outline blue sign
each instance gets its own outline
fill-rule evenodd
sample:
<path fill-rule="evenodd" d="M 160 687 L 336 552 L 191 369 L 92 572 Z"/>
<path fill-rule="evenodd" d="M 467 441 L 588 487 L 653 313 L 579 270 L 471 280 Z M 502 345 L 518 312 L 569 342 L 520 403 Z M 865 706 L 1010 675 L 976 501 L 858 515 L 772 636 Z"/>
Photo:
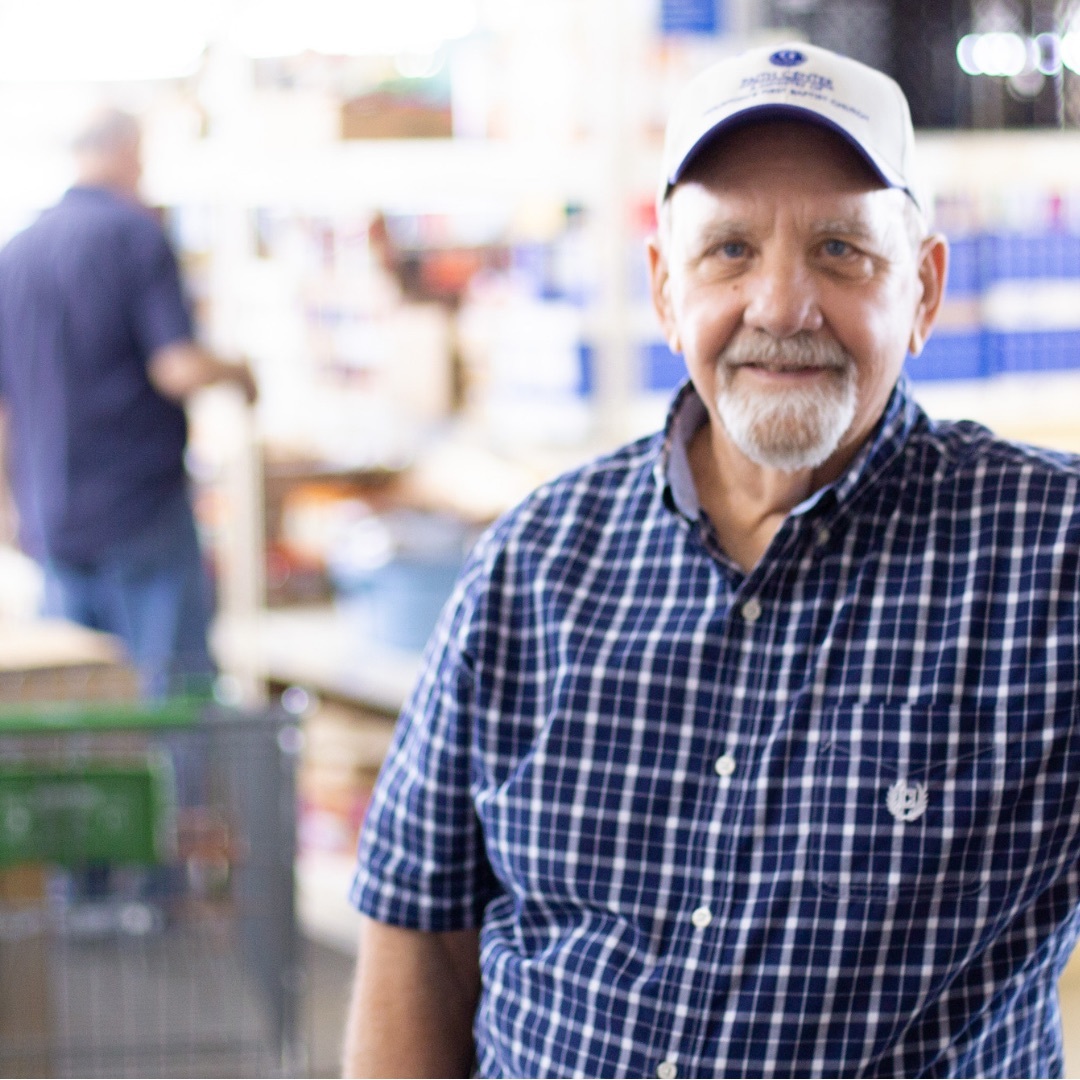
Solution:
<path fill-rule="evenodd" d="M 661 31 L 664 35 L 719 35 L 726 29 L 724 15 L 725 0 L 661 0 L 661 9 L 660 13 Z"/>

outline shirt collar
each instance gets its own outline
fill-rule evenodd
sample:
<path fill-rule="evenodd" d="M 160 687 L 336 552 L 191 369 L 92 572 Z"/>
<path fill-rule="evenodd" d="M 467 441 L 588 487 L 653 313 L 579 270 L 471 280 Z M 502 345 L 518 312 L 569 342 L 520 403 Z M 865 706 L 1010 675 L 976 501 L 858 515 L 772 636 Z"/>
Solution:
<path fill-rule="evenodd" d="M 81 182 L 76 182 L 64 192 L 63 201 L 93 200 L 123 203 L 136 206 L 145 206 L 136 196 L 129 196 L 119 191 L 104 185 Z"/>
<path fill-rule="evenodd" d="M 654 475 L 666 506 L 689 521 L 697 521 L 701 509 L 689 461 L 689 443 L 702 425 L 708 422 L 708 413 L 692 383 L 688 379 L 679 389 L 669 410 L 664 431 L 664 438 Z M 839 503 L 848 499 L 864 479 L 872 477 L 900 450 L 921 411 L 911 396 L 910 386 L 905 375 L 901 375 L 872 436 L 864 443 L 847 469 L 837 480 L 815 492 L 791 511 L 793 515 L 805 514 L 829 491 Z"/>

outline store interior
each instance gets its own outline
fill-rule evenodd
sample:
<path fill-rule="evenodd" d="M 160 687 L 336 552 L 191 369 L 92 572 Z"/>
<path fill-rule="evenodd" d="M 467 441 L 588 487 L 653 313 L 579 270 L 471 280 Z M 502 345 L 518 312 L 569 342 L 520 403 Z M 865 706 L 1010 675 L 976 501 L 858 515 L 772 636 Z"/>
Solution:
<path fill-rule="evenodd" d="M 659 426 L 684 369 L 665 344 L 647 298 L 644 245 L 655 224 L 653 204 L 664 119 L 677 88 L 711 60 L 754 43 L 810 40 L 867 61 L 895 76 L 910 97 L 927 189 L 952 250 L 947 300 L 932 341 L 907 372 L 932 415 L 978 419 L 1009 438 L 1080 452 L 1080 3 L 1048 0 L 520 0 L 306 0 L 152 0 L 0 2 L 0 135 L 9 165 L 0 177 L 0 243 L 56 201 L 72 179 L 65 138 L 91 101 L 109 102 L 137 114 L 143 124 L 144 199 L 159 212 L 179 257 L 201 337 L 219 354 L 248 360 L 261 390 L 251 409 L 229 388 L 208 389 L 191 405 L 188 468 L 196 495 L 199 529 L 218 594 L 213 643 L 228 700 L 255 709 L 284 701 L 302 737 L 297 741 L 295 899 L 301 946 L 303 1072 L 333 1074 L 358 923 L 346 900 L 357 831 L 399 707 L 419 668 L 420 652 L 472 539 L 546 477 Z M 38 672 L 124 662 L 106 643 L 40 626 L 40 571 L 18 548 L 14 512 L 6 501 L 0 523 L 0 619 L 13 646 L 4 669 Z M 1080 1030 L 1080 975 L 1068 972 L 1062 989 L 1066 1034 Z M 1080 1077 L 1080 1040 L 1071 1035 L 1067 1075 Z"/>

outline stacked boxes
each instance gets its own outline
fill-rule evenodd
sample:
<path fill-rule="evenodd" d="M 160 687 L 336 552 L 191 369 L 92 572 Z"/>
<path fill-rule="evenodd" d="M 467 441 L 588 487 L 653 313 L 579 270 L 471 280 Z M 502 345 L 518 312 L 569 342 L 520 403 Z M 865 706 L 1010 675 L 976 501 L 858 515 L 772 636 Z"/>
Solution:
<path fill-rule="evenodd" d="M 982 321 L 981 298 L 983 275 L 983 248 L 980 236 L 974 235 L 950 239 L 950 258 L 946 293 L 938 323 L 919 357 L 908 356 L 906 367 L 908 375 L 915 380 L 967 379 L 980 378 L 989 374 Z"/>
<path fill-rule="evenodd" d="M 389 748 L 394 726 L 390 718 L 349 706 L 321 702 L 304 720 L 304 747 L 298 782 L 300 800 L 299 819 L 299 845 L 302 854 L 317 853 L 350 857 L 354 856 L 359 831 L 380 766 Z"/>

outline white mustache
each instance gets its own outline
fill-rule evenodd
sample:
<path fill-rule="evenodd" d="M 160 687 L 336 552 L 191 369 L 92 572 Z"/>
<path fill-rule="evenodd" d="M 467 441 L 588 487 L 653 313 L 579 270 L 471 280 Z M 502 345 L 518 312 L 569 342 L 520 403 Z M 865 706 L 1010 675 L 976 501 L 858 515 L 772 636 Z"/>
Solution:
<path fill-rule="evenodd" d="M 724 349 L 719 358 L 721 365 L 730 368 L 751 365 L 762 365 L 778 370 L 832 369 L 845 371 L 851 364 L 851 357 L 842 346 L 831 338 L 802 335 L 779 339 L 752 334 L 737 337 Z"/>

